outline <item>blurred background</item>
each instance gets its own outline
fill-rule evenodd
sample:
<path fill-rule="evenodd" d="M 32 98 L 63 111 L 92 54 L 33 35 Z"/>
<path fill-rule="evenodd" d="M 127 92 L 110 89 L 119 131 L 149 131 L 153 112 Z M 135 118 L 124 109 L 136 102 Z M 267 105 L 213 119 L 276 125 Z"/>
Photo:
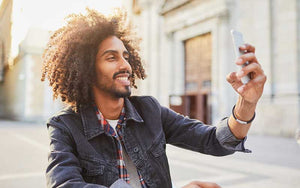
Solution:
<path fill-rule="evenodd" d="M 48 139 L 45 121 L 63 106 L 62 102 L 52 100 L 52 91 L 47 82 L 41 82 L 42 53 L 52 32 L 64 24 L 64 17 L 71 13 L 84 12 L 86 7 L 96 9 L 105 14 L 109 14 L 114 6 L 126 9 L 138 35 L 142 38 L 141 52 L 148 77 L 144 80 L 138 82 L 138 89 L 133 91 L 135 95 L 151 95 L 157 98 L 162 105 L 168 106 L 178 112 L 203 121 L 208 124 L 216 124 L 222 117 L 230 115 L 232 107 L 237 99 L 237 95 L 226 81 L 226 75 L 237 69 L 234 63 L 235 57 L 230 30 L 235 29 L 243 33 L 245 42 L 252 44 L 256 47 L 256 55 L 268 78 L 263 95 L 257 107 L 257 115 L 250 132 L 246 146 L 254 152 L 250 154 L 240 154 L 219 158 L 201 155 L 169 146 L 168 152 L 174 184 L 179 187 L 194 179 L 216 182 L 226 188 L 244 187 L 285 188 L 300 186 L 300 104 L 299 100 L 300 88 L 300 0 L 147 0 L 50 0 L 0 0 L 0 145 L 1 149 L 0 162 L 0 187 L 46 187 L 44 173 L 47 162 Z"/>

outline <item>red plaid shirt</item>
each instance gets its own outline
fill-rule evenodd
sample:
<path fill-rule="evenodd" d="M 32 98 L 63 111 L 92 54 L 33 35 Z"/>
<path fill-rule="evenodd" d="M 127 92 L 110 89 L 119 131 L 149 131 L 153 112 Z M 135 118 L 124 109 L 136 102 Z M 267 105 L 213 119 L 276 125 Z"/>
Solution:
<path fill-rule="evenodd" d="M 105 119 L 100 111 L 95 104 L 94 108 L 95 107 L 96 114 L 98 118 L 100 124 L 103 128 L 106 133 L 112 136 L 117 139 L 118 157 L 118 161 L 119 177 L 124 180 L 128 183 L 130 183 L 130 178 L 128 173 L 126 167 L 123 156 L 123 148 L 122 146 L 123 140 L 121 128 L 121 124 L 124 122 L 125 118 L 125 109 L 123 106 L 116 128 L 116 133 L 115 130 L 109 124 Z M 137 170 L 137 174 L 138 173 L 141 185 L 142 188 L 146 188 L 147 187 L 144 180 L 143 179 L 139 172 Z"/>

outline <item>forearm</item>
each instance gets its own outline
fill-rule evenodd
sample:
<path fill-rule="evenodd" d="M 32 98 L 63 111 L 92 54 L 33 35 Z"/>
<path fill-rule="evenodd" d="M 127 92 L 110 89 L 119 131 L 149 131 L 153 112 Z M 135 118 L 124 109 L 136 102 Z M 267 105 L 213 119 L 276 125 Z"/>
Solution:
<path fill-rule="evenodd" d="M 233 72 L 227 75 L 227 80 L 231 85 L 235 91 L 239 94 L 239 98 L 237 102 L 236 106 L 234 110 L 234 114 L 237 119 L 246 122 L 250 123 L 242 124 L 235 120 L 232 114 L 229 119 L 229 126 L 232 132 L 236 137 L 240 139 L 244 138 L 247 134 L 254 116 L 256 105 L 263 93 L 263 89 L 267 78 L 255 55 L 255 47 L 249 44 L 245 44 L 238 48 L 246 53 L 238 58 L 235 63 L 243 68 L 237 72 Z M 249 82 L 245 84 L 241 82 L 241 78 L 251 73 L 251 78 Z M 247 66 L 243 66 L 247 62 Z"/>
<path fill-rule="evenodd" d="M 254 115 L 256 107 L 256 103 L 250 103 L 242 99 L 242 97 L 239 97 L 234 110 L 234 113 L 237 119 L 245 121 L 249 121 Z M 251 125 L 251 123 L 244 125 L 246 124 L 241 124 L 237 121 L 234 118 L 232 114 L 231 115 L 228 121 L 228 126 L 229 124 L 230 129 L 236 138 L 241 139 L 242 139 L 247 136 L 247 134 Z"/>

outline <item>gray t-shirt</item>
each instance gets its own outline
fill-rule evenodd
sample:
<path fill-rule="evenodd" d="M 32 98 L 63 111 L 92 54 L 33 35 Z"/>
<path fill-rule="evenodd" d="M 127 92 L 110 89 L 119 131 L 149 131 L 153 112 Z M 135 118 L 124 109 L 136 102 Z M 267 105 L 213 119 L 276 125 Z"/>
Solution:
<path fill-rule="evenodd" d="M 141 184 L 139 178 L 136 167 L 128 155 L 122 143 L 122 152 L 124 160 L 125 165 L 130 178 L 130 182 L 129 184 L 134 188 L 141 188 Z M 114 128 L 114 129 L 116 133 L 116 128 L 118 121 L 119 120 L 110 120 L 106 119 L 110 125 L 110 126 Z"/>

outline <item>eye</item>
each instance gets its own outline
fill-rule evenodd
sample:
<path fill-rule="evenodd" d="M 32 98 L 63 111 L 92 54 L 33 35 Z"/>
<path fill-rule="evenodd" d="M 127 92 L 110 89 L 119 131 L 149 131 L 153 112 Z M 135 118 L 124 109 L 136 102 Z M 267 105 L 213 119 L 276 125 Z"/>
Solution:
<path fill-rule="evenodd" d="M 115 56 L 108 56 L 106 59 L 109 61 L 114 61 L 116 59 Z"/>
<path fill-rule="evenodd" d="M 128 53 L 124 53 L 123 56 L 126 61 L 129 61 L 130 55 Z"/>
<path fill-rule="evenodd" d="M 127 61 L 129 61 L 129 56 L 125 56 L 124 59 Z"/>

